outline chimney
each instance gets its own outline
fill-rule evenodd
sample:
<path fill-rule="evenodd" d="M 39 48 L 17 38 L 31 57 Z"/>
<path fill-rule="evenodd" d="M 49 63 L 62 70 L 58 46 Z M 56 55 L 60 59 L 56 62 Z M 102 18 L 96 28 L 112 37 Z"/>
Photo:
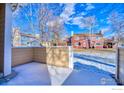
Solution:
<path fill-rule="evenodd" d="M 73 36 L 74 32 L 75 31 L 71 31 L 71 36 Z"/>

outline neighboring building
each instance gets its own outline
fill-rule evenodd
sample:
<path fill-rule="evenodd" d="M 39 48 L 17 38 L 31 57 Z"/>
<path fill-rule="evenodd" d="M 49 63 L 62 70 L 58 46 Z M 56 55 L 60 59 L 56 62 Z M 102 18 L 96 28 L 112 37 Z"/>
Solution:
<path fill-rule="evenodd" d="M 22 47 L 31 46 L 29 47 L 34 46 L 40 46 L 39 41 L 39 39 L 38 35 L 34 36 L 35 35 L 29 34 L 21 33 L 19 29 L 20 28 L 13 28 L 13 47 Z"/>
<path fill-rule="evenodd" d="M 58 45 L 59 46 L 67 46 L 67 44 L 66 40 L 59 40 Z"/>
<path fill-rule="evenodd" d="M 65 41 L 67 42 L 67 46 L 71 46 L 72 45 L 71 41 L 72 43 L 72 36 L 68 38 L 67 37 Z"/>
<path fill-rule="evenodd" d="M 71 43 L 74 49 L 75 48 L 103 48 L 104 43 L 103 36 L 101 33 L 96 33 L 98 34 L 91 34 L 93 35 L 89 34 L 75 34 L 72 36 Z"/>
<path fill-rule="evenodd" d="M 58 40 L 57 42 L 52 41 L 51 40 L 49 45 L 52 46 L 67 46 L 67 41 L 65 40 Z"/>
<path fill-rule="evenodd" d="M 40 46 L 39 43 L 39 39 L 37 37 L 30 34 L 20 33 L 21 37 L 21 46 L 34 46 L 32 47 L 36 46 Z"/>
<path fill-rule="evenodd" d="M 12 33 L 12 43 L 13 47 L 20 46 L 21 46 L 21 37 L 20 33 L 19 28 L 13 28 Z"/>
<path fill-rule="evenodd" d="M 116 48 L 115 44 L 117 43 L 114 42 L 114 38 L 113 37 L 109 39 L 108 38 L 104 38 L 104 44 L 103 48 Z"/>

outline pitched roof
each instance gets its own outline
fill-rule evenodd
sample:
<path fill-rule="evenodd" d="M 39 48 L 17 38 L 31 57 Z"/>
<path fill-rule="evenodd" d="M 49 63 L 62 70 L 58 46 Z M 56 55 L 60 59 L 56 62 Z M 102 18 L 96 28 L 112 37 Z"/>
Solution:
<path fill-rule="evenodd" d="M 30 34 L 20 33 L 21 36 L 23 36 L 31 38 L 37 38 L 35 36 Z"/>
<path fill-rule="evenodd" d="M 100 33 L 95 33 L 97 34 L 74 34 L 74 36 L 79 36 L 88 37 L 92 36 L 93 37 L 99 36 L 100 37 L 104 36 Z"/>

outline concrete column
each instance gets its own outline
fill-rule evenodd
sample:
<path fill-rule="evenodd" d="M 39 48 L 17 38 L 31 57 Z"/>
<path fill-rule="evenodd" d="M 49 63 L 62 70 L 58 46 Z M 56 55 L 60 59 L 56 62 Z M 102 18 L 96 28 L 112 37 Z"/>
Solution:
<path fill-rule="evenodd" d="M 119 79 L 119 48 L 117 48 L 116 51 L 116 72 L 115 76 L 118 81 Z"/>
<path fill-rule="evenodd" d="M 11 38 L 12 24 L 12 12 L 10 4 L 0 4 L 0 72 L 2 72 L 4 77 L 10 75 L 11 73 Z"/>
<path fill-rule="evenodd" d="M 0 4 L 0 74 L 3 72 L 4 66 L 4 23 L 5 19 L 4 21 L 5 12 L 5 8 L 4 4 Z M 0 75 L 0 76 L 1 76 L 2 75 Z"/>
<path fill-rule="evenodd" d="M 118 55 L 116 56 L 118 56 L 117 60 L 118 58 L 117 63 L 117 68 L 116 66 L 117 70 L 116 77 L 118 81 L 119 84 L 123 84 L 124 86 L 124 47 L 119 47 L 118 50 Z"/>

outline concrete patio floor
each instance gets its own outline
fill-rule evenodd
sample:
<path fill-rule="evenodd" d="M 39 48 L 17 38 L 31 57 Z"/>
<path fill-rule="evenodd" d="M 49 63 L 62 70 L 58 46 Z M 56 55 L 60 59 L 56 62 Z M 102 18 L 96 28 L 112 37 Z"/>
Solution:
<path fill-rule="evenodd" d="M 25 64 L 14 67 L 13 70 L 15 70 L 17 72 L 17 76 L 12 79 L 9 81 L 3 84 L 4 85 L 50 85 L 51 83 L 49 75 L 47 68 L 47 65 L 39 63 L 33 62 L 31 63 Z"/>
<path fill-rule="evenodd" d="M 52 82 L 51 77 L 51 73 L 48 69 L 48 65 L 34 62 L 31 63 L 30 63 L 22 65 L 17 66 L 13 68 L 17 73 L 17 76 L 12 79 L 9 81 L 2 84 L 3 85 L 51 85 L 51 80 Z M 62 75 L 60 71 L 58 75 L 57 73 L 56 76 L 59 75 L 63 78 L 65 78 L 60 80 L 64 80 L 62 84 L 60 85 L 116 85 L 116 83 L 114 79 L 110 76 L 108 74 L 102 73 L 97 72 L 99 71 L 93 72 L 95 71 L 87 70 L 86 68 L 84 69 L 80 69 L 82 70 L 75 69 L 71 71 L 69 71 L 71 70 L 66 68 L 66 71 L 65 68 L 63 68 Z M 56 66 L 56 71 L 57 71 L 61 68 L 57 67 Z M 62 76 L 66 75 L 66 78 Z M 66 73 L 67 73 L 68 71 L 68 74 L 64 74 Z M 54 84 L 52 84 L 52 85 L 56 85 Z M 92 70 L 92 67 L 91 68 Z M 61 69 L 62 71 L 62 68 Z M 66 72 L 64 73 L 63 72 Z"/>

